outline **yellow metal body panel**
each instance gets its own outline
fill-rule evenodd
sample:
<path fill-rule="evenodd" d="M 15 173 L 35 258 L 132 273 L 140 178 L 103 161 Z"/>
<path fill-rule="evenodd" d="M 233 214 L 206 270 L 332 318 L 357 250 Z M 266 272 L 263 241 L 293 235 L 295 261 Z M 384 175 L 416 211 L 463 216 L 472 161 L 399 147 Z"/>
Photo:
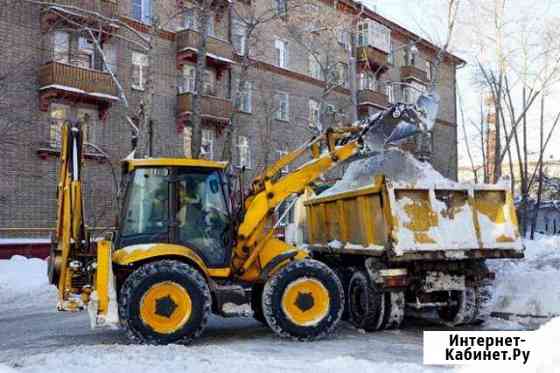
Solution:
<path fill-rule="evenodd" d="M 164 243 L 158 243 L 154 244 L 142 244 L 125 247 L 115 251 L 112 256 L 114 264 L 121 265 L 127 265 L 142 261 L 149 259 L 155 259 L 169 257 L 182 257 L 194 262 L 208 277 L 229 277 L 231 273 L 231 268 L 227 267 L 223 268 L 208 268 L 202 258 L 193 250 L 187 247 L 179 245 Z"/>
<path fill-rule="evenodd" d="M 164 281 L 166 282 L 157 283 L 150 287 L 143 295 L 140 305 L 140 317 L 143 323 L 156 332 L 162 334 L 171 334 L 177 332 L 187 323 L 191 316 L 192 312 L 192 300 L 188 292 L 183 286 L 171 281 Z M 161 315 L 162 311 L 157 309 L 157 301 L 166 298 L 176 304 L 169 314 Z"/>
<path fill-rule="evenodd" d="M 226 168 L 228 164 L 227 162 L 221 162 L 201 159 L 179 158 L 154 158 L 152 159 L 136 159 L 124 160 L 123 163 L 127 165 L 127 169 L 129 172 L 139 167 L 196 167 L 213 168 L 222 170 Z"/>
<path fill-rule="evenodd" d="M 94 288 L 97 291 L 98 305 L 97 315 L 106 315 L 108 310 L 109 302 L 109 290 L 110 280 L 109 276 L 112 275 L 111 266 L 112 266 L 111 257 L 111 242 L 104 240 L 97 243 L 97 264 Z"/>
<path fill-rule="evenodd" d="M 462 185 L 440 187 L 429 185 L 395 183 L 378 177 L 371 186 L 322 198 L 314 198 L 305 202 L 307 213 L 308 244 L 324 247 L 332 241 L 339 241 L 346 247 L 356 248 L 358 244 L 366 249 L 378 250 L 390 244 L 395 254 L 400 255 L 405 252 L 430 251 L 444 250 L 501 249 L 523 250 L 517 226 L 517 219 L 511 194 L 506 186 L 496 185 Z"/>
<path fill-rule="evenodd" d="M 317 324 L 328 315 L 330 307 L 330 296 L 328 291 L 322 283 L 315 279 L 303 277 L 289 284 L 285 290 L 282 299 L 281 306 L 287 318 L 291 320 L 294 324 L 301 326 L 308 326 Z"/>

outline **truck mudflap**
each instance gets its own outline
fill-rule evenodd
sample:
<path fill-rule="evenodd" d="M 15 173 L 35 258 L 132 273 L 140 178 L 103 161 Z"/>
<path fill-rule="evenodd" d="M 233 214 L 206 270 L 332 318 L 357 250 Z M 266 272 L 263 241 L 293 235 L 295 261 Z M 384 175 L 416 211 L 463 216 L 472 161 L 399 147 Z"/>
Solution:
<path fill-rule="evenodd" d="M 388 203 L 386 207 L 390 228 L 390 236 L 392 243 L 390 253 L 396 259 L 412 258 L 419 259 L 426 257 L 431 258 L 432 254 L 448 259 L 514 257 L 523 257 L 524 248 L 520 237 L 515 210 L 511 193 L 506 185 L 464 185 L 460 184 L 440 185 L 429 185 L 396 183 L 386 178 L 386 195 Z"/>

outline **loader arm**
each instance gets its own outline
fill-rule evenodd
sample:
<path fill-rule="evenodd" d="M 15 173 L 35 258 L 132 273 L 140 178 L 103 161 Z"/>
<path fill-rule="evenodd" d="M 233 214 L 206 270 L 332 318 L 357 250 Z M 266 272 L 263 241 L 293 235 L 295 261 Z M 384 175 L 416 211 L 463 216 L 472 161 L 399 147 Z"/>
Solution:
<path fill-rule="evenodd" d="M 59 299 L 58 308 L 62 310 L 77 310 L 83 308 L 83 301 L 75 295 L 82 289 L 76 289 L 76 272 L 81 269 L 81 262 L 72 263 L 78 253 L 86 251 L 88 246 L 83 211 L 83 198 L 81 188 L 81 156 L 83 143 L 82 132 L 78 124 L 72 124 L 65 122 L 61 128 L 61 140 L 60 161 L 57 190 L 57 224 L 51 247 L 48 271 L 50 282 L 57 286 Z"/>
<path fill-rule="evenodd" d="M 268 263 L 279 264 L 277 259 L 284 256 L 289 257 L 291 252 L 296 256 L 306 256 L 303 252 L 273 237 L 273 228 L 267 223 L 275 208 L 291 196 L 295 194 L 301 194 L 311 183 L 343 161 L 358 153 L 363 140 L 358 136 L 342 145 L 335 146 L 339 140 L 356 134 L 356 127 L 349 127 L 334 130 L 330 129 L 292 152 L 285 155 L 264 171 L 262 175 L 258 176 L 253 183 L 251 193 L 245 201 L 244 210 L 244 217 L 239 227 L 237 241 L 233 257 L 233 269 L 235 274 L 245 280 L 250 281 L 256 280 L 267 267 Z M 281 170 L 307 154 L 310 151 L 313 159 L 284 176 L 279 175 Z M 326 143 L 328 151 L 320 154 L 319 150 L 322 143 Z"/>

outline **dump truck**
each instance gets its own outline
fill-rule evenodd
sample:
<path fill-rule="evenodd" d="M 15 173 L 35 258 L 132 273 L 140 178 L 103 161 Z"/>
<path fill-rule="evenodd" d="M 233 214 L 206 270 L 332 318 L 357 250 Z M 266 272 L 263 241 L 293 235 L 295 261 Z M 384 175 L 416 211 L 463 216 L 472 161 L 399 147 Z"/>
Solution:
<path fill-rule="evenodd" d="M 336 269 L 345 289 L 347 316 L 356 326 L 370 331 L 399 326 L 407 310 L 417 316 L 424 311 L 435 310 L 440 320 L 449 325 L 482 323 L 490 313 L 493 274 L 484 262 L 488 259 L 509 258 L 522 258 L 524 249 L 520 237 L 512 195 L 508 186 L 504 184 L 491 185 L 448 183 L 442 185 L 426 180 L 416 183 L 406 183 L 395 181 L 381 175 L 372 176 L 372 183 L 358 189 L 308 198 L 305 202 L 305 246 L 314 258 Z"/>

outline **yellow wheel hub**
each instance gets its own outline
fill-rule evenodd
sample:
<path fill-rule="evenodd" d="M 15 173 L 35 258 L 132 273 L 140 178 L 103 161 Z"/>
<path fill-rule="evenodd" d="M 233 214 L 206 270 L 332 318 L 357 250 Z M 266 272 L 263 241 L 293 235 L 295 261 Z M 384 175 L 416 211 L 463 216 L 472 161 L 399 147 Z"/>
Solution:
<path fill-rule="evenodd" d="M 282 297 L 282 309 L 289 320 L 295 324 L 301 326 L 310 326 L 318 323 L 328 314 L 330 306 L 330 299 L 329 292 L 321 282 L 315 279 L 303 278 L 290 283 L 286 288 Z"/>
<path fill-rule="evenodd" d="M 179 330 L 186 324 L 190 317 L 192 312 L 192 303 L 191 298 L 187 290 L 177 283 L 170 281 L 166 281 L 151 286 L 142 297 L 140 305 L 140 315 L 142 322 L 156 332 L 162 334 L 171 334 Z"/>

